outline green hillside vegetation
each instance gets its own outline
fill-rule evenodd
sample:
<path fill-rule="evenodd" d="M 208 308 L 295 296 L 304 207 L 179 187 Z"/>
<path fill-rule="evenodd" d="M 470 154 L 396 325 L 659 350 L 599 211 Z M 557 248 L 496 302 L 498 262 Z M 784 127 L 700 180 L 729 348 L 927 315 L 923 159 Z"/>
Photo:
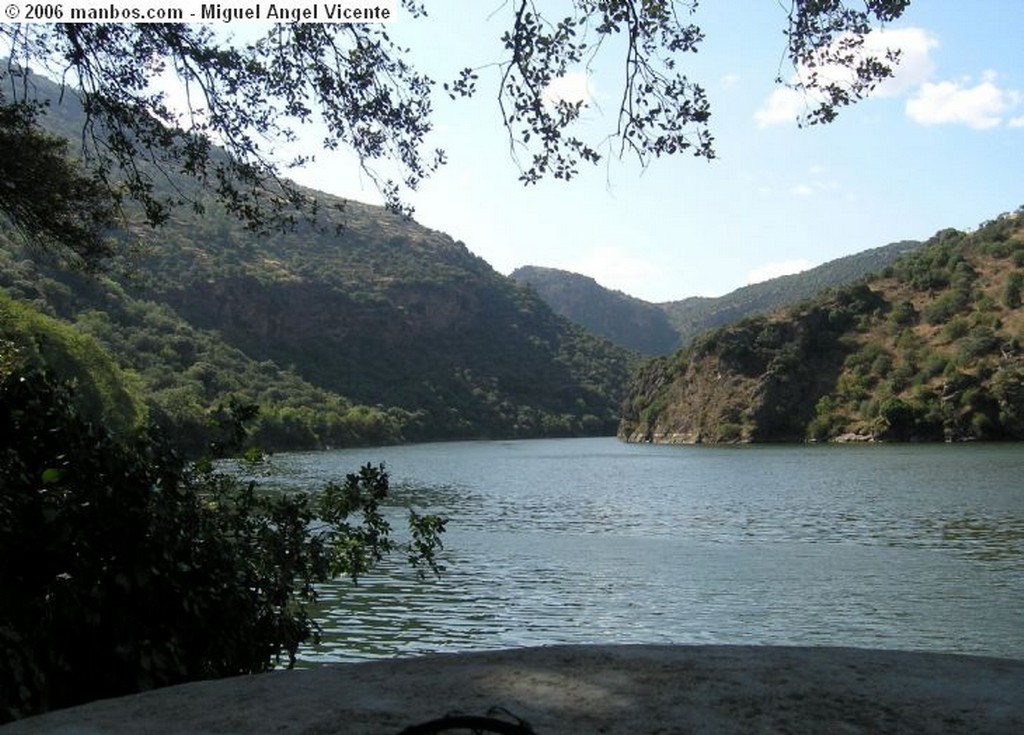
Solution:
<path fill-rule="evenodd" d="M 755 441 L 834 440 L 936 441 L 1024 439 L 1024 311 L 1021 307 L 1024 282 L 1024 208 L 986 223 L 970 234 L 948 229 L 938 233 L 920 248 L 866 281 L 826 293 L 784 311 L 709 332 L 672 357 L 654 360 L 641 370 L 624 405 L 620 436 L 626 440 L 678 443 Z"/>
<path fill-rule="evenodd" d="M 563 435 L 614 431 L 618 401 L 628 376 L 630 354 L 555 315 L 534 293 L 499 274 L 462 244 L 374 207 L 325 198 L 327 205 L 340 204 L 344 209 L 335 222 L 260 239 L 213 215 L 177 222 L 152 248 L 144 266 L 159 278 L 144 288 L 148 297 L 167 305 L 199 328 L 216 329 L 225 341 L 257 359 L 292 366 L 305 380 L 369 405 L 400 406 L 420 415 L 405 427 L 408 438 Z"/>
<path fill-rule="evenodd" d="M 270 362 L 261 363 L 224 343 L 214 331 L 195 329 L 166 306 L 129 295 L 126 289 L 110 278 L 84 276 L 40 268 L 33 260 L 13 258 L 10 252 L 0 249 L 0 288 L 21 299 L 21 310 L 39 309 L 54 317 L 47 320 L 79 339 L 86 339 L 117 357 L 121 365 L 129 371 L 140 395 L 145 395 L 151 419 L 169 433 L 174 442 L 192 452 L 203 452 L 217 433 L 221 410 L 232 401 L 261 406 L 261 411 L 253 425 L 253 442 L 262 447 L 290 448 L 394 442 L 401 439 L 401 426 L 408 412 L 356 405 L 335 394 L 317 387 Z M 66 375 L 62 364 L 43 360 L 57 375 Z"/>
<path fill-rule="evenodd" d="M 721 297 L 695 297 L 659 304 L 678 334 L 678 342 L 675 347 L 686 346 L 696 337 L 707 330 L 735 323 L 745 318 L 768 313 L 813 297 L 827 288 L 843 286 L 880 271 L 895 260 L 921 246 L 920 241 L 900 241 L 837 259 L 799 273 L 779 277 L 740 288 Z"/>
<path fill-rule="evenodd" d="M 679 336 L 662 309 L 645 301 L 602 287 L 592 278 L 557 269 L 534 266 L 525 266 L 513 271 L 511 277 L 532 287 L 556 312 L 617 344 L 647 355 L 668 354 L 679 346 Z"/>
<path fill-rule="evenodd" d="M 813 297 L 826 288 L 843 286 L 880 271 L 897 259 L 920 246 L 919 241 L 901 241 L 834 260 L 800 273 L 783 276 L 741 288 L 720 297 L 690 297 L 683 300 L 654 304 L 603 287 L 591 278 L 562 270 L 526 265 L 512 273 L 513 278 L 529 284 L 556 312 L 617 344 L 647 355 L 667 355 L 688 344 L 696 337 L 707 330 L 736 323 L 748 317 L 768 313 Z"/>
<path fill-rule="evenodd" d="M 630 355 L 554 315 L 536 296 L 503 278 L 464 251 L 457 256 L 473 265 L 470 270 L 410 253 L 403 263 L 404 244 L 382 246 L 394 256 L 390 261 L 367 240 L 363 260 L 355 247 L 337 253 L 298 244 L 301 234 L 284 235 L 261 251 L 250 243 L 251 234 L 209 218 L 197 230 L 225 225 L 245 254 L 233 254 L 229 244 L 204 250 L 177 236 L 173 225 L 160 232 L 134 283 L 103 276 L 88 277 L 47 268 L 23 256 L 8 240 L 0 250 L 0 287 L 96 338 L 118 363 L 138 376 L 160 422 L 197 448 L 205 442 L 218 408 L 232 398 L 261 406 L 255 441 L 276 448 L 334 446 L 460 436 L 527 436 L 613 433 L 617 418 L 617 403 L 627 379 Z"/>
<path fill-rule="evenodd" d="M 0 342 L 5 360 L 17 359 L 31 370 L 46 369 L 60 375 L 72 386 L 76 409 L 84 419 L 117 435 L 127 436 L 142 426 L 147 417 L 147 408 L 141 397 L 142 383 L 137 377 L 119 369 L 94 339 L 53 318 L 40 313 L 28 305 L 17 302 L 0 290 Z"/>
<path fill-rule="evenodd" d="M 305 190 L 318 202 L 320 215 L 315 224 L 303 221 L 287 230 L 255 234 L 208 197 L 197 210 L 178 208 L 160 229 L 134 228 L 119 235 L 124 247 L 113 271 L 89 277 L 45 265 L 9 231 L 0 233 L 0 289 L 96 338 L 117 364 L 137 376 L 157 422 L 197 450 L 205 446 L 223 408 L 233 400 L 260 406 L 255 440 L 269 448 L 316 447 L 451 438 L 613 435 L 618 422 L 618 408 L 636 356 L 557 315 L 531 290 L 499 274 L 460 243 L 383 209 Z M 81 109 L 68 93 L 66 104 L 52 105 L 45 119 L 61 134 L 80 124 Z M 39 97 L 56 98 L 56 88 L 35 77 Z M 197 192 L 188 183 L 156 180 L 154 186 Z"/>

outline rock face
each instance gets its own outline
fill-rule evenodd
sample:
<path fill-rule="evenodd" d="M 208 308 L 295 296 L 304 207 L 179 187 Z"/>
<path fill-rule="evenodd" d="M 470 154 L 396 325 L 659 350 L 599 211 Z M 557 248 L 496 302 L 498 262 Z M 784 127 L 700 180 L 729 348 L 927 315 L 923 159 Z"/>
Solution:
<path fill-rule="evenodd" d="M 559 646 L 332 666 L 189 684 L 59 711 L 0 728 L 2 735 L 25 733 L 163 735 L 173 733 L 345 733 L 349 735 L 399 733 L 403 728 L 454 712 L 481 715 L 497 705 L 530 723 L 537 734 L 618 733 L 980 733 L 995 735 L 1024 732 L 1024 661 L 939 654 L 833 648 L 642 646 Z"/>
<path fill-rule="evenodd" d="M 794 312 L 789 319 L 756 318 L 708 334 L 674 357 L 654 361 L 639 372 L 624 405 L 619 437 L 632 442 L 679 443 L 703 443 L 761 441 L 799 441 L 804 438 L 806 424 L 814 416 L 816 403 L 835 380 L 848 347 L 840 340 L 845 320 L 837 317 L 838 311 L 823 304 Z"/>

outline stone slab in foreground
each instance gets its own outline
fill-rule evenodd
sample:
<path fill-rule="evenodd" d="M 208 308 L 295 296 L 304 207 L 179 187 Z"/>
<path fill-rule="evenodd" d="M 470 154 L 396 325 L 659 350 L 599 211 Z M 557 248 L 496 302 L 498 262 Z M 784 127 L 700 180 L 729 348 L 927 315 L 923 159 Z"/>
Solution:
<path fill-rule="evenodd" d="M 100 734 L 240 733 L 387 734 L 452 711 L 483 715 L 491 706 L 499 705 L 531 723 L 538 734 L 586 733 L 1024 733 L 1024 661 L 939 654 L 835 648 L 798 648 L 731 646 L 558 646 L 339 665 L 188 684 L 50 713 L 0 728 L 0 733 Z"/>

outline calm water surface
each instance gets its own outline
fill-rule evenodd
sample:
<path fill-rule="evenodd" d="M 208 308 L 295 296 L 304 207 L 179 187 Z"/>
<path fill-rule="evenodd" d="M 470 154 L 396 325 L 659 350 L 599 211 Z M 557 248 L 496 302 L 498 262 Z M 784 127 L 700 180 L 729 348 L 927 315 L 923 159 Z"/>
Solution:
<path fill-rule="evenodd" d="M 275 477 L 285 484 L 313 486 L 372 462 L 385 462 L 391 476 L 397 528 L 407 506 L 449 516 L 443 578 L 422 582 L 398 560 L 355 586 L 344 582 L 325 587 L 319 613 L 325 640 L 301 652 L 303 661 L 346 661 L 376 657 L 560 643 L 738 643 L 860 646 L 962 652 L 1024 658 L 1024 445 L 978 445 L 670 447 L 622 444 L 613 439 L 461 442 L 274 456 Z"/>

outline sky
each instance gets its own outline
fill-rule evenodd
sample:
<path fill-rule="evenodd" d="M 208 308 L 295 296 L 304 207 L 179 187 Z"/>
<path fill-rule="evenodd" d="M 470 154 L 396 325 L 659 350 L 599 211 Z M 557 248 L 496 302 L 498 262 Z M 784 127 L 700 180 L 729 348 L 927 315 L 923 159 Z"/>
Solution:
<path fill-rule="evenodd" d="M 901 18 L 872 40 L 903 49 L 896 77 L 827 126 L 798 127 L 802 103 L 774 79 L 793 70 L 783 65 L 785 11 L 776 0 L 705 0 L 692 17 L 707 35 L 698 53 L 687 57 L 686 73 L 708 89 L 718 158 L 710 162 L 687 155 L 655 160 L 644 170 L 633 160 L 606 159 L 574 179 L 523 187 L 495 104 L 496 71 L 482 69 L 477 99 L 452 102 L 439 93 L 431 145 L 446 148 L 449 163 L 410 196 L 418 222 L 451 235 L 504 274 L 526 264 L 560 268 L 591 276 L 603 285 L 652 302 L 721 295 L 742 286 L 899 240 L 925 239 L 946 226 L 966 230 L 1024 204 L 1024 44 L 1020 43 L 1024 6 L 1023 0 L 915 0 Z M 452 78 L 464 66 L 481 66 L 501 58 L 500 36 L 513 10 L 500 0 L 445 0 L 427 3 L 429 19 L 399 18 L 391 27 L 392 36 L 409 46 L 408 60 L 440 82 Z M 380 196 L 345 154 L 321 154 L 306 170 L 290 172 L 299 183 L 364 201 L 380 202 Z M 610 59 L 585 78 L 581 72 L 565 82 L 587 94 L 586 130 L 599 140 L 614 126 L 619 68 Z M 538 5 L 557 14 L 564 0 L 541 0 Z"/>
<path fill-rule="evenodd" d="M 604 286 L 653 302 L 722 295 L 743 286 L 902 239 L 925 239 L 943 228 L 969 229 L 1024 204 L 1024 45 L 1019 41 L 1024 22 L 1024 0 L 913 0 L 901 19 L 872 34 L 869 43 L 902 50 L 895 77 L 826 126 L 798 127 L 804 101 L 775 80 L 794 71 L 784 63 L 786 2 L 778 0 L 703 0 L 691 18 L 706 34 L 698 52 L 683 59 L 683 72 L 705 87 L 710 100 L 717 158 L 711 162 L 688 155 L 657 159 L 644 168 L 633 159 L 608 156 L 569 182 L 551 180 L 524 188 L 496 103 L 502 32 L 510 26 L 514 5 L 510 0 L 427 0 L 428 18 L 400 15 L 388 28 L 392 37 L 409 49 L 406 60 L 436 80 L 434 127 L 426 145 L 446 149 L 448 163 L 406 197 L 420 223 L 451 235 L 505 274 L 524 264 L 559 268 L 591 276 Z M 344 197 L 377 204 L 383 199 L 349 153 L 317 150 L 323 131 L 302 127 L 296 150 L 281 149 L 282 157 L 315 152 L 315 162 L 286 173 L 301 184 Z M 622 72 L 618 58 L 608 55 L 588 70 L 575 70 L 562 82 L 565 95 L 581 95 L 586 103 L 581 132 L 597 143 L 614 130 Z M 451 101 L 439 87 L 465 67 L 480 67 L 479 92 L 474 99 Z M 535 0 L 538 7 L 556 19 L 567 13 L 571 0 Z M 238 39 L 252 32 L 229 27 Z"/>

